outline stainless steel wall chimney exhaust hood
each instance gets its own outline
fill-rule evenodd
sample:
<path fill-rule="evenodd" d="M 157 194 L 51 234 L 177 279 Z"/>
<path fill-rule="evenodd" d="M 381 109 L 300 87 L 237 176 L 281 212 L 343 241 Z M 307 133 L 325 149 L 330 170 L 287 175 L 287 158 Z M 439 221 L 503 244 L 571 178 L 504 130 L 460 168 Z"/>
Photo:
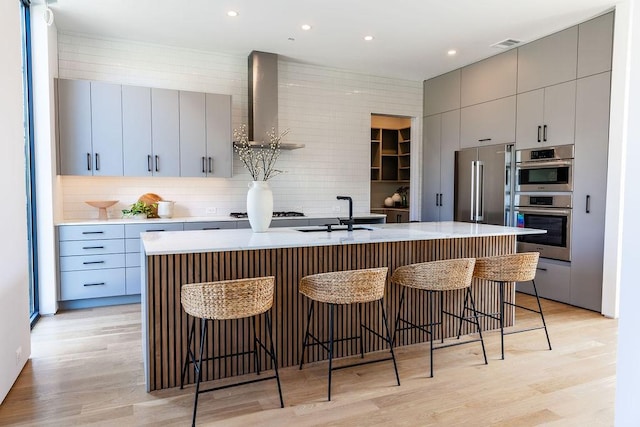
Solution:
<path fill-rule="evenodd" d="M 248 135 L 252 147 L 258 148 L 262 145 L 268 145 L 268 141 L 265 142 L 266 132 L 274 128 L 278 131 L 278 58 L 277 54 L 256 51 L 252 51 L 248 58 L 248 102 L 249 106 L 248 117 Z M 290 150 L 304 147 L 304 144 L 284 143 L 280 144 L 281 149 Z"/>

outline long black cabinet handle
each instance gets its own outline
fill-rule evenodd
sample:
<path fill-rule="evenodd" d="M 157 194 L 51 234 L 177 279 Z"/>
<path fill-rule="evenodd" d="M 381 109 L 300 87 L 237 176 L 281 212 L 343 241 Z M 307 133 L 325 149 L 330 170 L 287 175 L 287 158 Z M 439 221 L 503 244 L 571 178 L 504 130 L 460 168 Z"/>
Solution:
<path fill-rule="evenodd" d="M 539 125 L 537 128 L 537 142 L 541 142 L 541 133 L 542 127 Z"/>
<path fill-rule="evenodd" d="M 208 157 L 208 173 L 212 173 L 212 157 Z"/>
<path fill-rule="evenodd" d="M 95 153 L 95 170 L 98 171 L 100 170 L 100 160 L 99 153 Z"/>
<path fill-rule="evenodd" d="M 91 164 L 92 166 L 91 159 L 91 154 L 89 153 L 87 153 L 87 170 L 90 171 L 91 171 Z"/>
<path fill-rule="evenodd" d="M 205 173 L 206 172 L 205 167 L 205 159 L 204 155 L 201 159 L 202 165 L 202 173 Z"/>
<path fill-rule="evenodd" d="M 159 172 L 159 156 L 157 155 L 155 155 L 155 172 Z"/>
<path fill-rule="evenodd" d="M 586 198 L 586 204 L 585 211 L 588 215 L 590 212 L 590 199 L 591 201 L 590 195 L 587 195 Z"/>
<path fill-rule="evenodd" d="M 202 230 L 218 230 L 221 228 L 217 227 L 204 227 L 206 228 L 202 228 Z"/>
<path fill-rule="evenodd" d="M 436 206 L 439 206 L 439 193 L 436 193 Z"/>
<path fill-rule="evenodd" d="M 480 142 L 485 142 L 490 141 L 493 139 L 491 138 L 486 138 L 482 139 L 477 140 Z"/>
<path fill-rule="evenodd" d="M 543 127 L 543 141 L 546 142 L 547 140 L 547 127 L 546 123 Z"/>
<path fill-rule="evenodd" d="M 102 286 L 106 284 L 105 282 L 101 282 L 97 283 L 87 283 L 83 284 L 84 287 L 97 286 Z"/>
<path fill-rule="evenodd" d="M 147 159 L 148 172 L 152 172 L 152 164 L 151 155 L 149 155 L 148 154 Z"/>
<path fill-rule="evenodd" d="M 545 272 L 548 271 L 547 268 L 537 267 L 536 266 L 536 270 L 543 271 Z"/>
<path fill-rule="evenodd" d="M 104 246 L 89 246 L 87 247 L 83 247 L 81 248 L 85 250 L 90 249 L 104 249 Z"/>
<path fill-rule="evenodd" d="M 440 199 L 439 203 L 441 204 L 439 204 L 442 208 L 443 204 L 443 193 L 440 193 Z"/>
<path fill-rule="evenodd" d="M 150 230 L 146 230 L 146 232 L 163 232 L 167 230 L 165 229 L 148 229 Z"/>
<path fill-rule="evenodd" d="M 84 231 L 86 232 L 82 232 L 83 235 L 90 234 L 102 234 L 105 232 L 103 231 Z"/>
<path fill-rule="evenodd" d="M 89 265 L 98 264 L 102 264 L 106 262 L 104 261 L 92 261 L 88 262 L 83 262 L 83 265 Z"/>

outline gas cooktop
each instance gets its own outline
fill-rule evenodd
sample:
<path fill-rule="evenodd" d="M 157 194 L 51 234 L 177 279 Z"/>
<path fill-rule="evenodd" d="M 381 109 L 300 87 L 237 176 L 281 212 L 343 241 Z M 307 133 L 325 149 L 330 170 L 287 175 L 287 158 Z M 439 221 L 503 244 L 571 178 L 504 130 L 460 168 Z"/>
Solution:
<path fill-rule="evenodd" d="M 290 211 L 275 211 L 277 212 L 273 212 L 273 217 L 302 217 L 305 215 L 304 214 L 300 212 Z M 232 212 L 231 211 L 230 216 L 237 218 L 247 218 L 248 216 L 246 212 Z"/>

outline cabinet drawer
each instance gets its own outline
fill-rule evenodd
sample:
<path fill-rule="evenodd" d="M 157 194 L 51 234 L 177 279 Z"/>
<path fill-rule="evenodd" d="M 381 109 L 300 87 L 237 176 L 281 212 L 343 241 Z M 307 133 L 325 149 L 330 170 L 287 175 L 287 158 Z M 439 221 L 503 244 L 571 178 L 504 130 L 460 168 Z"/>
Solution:
<path fill-rule="evenodd" d="M 125 256 L 125 265 L 127 268 L 130 267 L 139 267 L 140 265 L 140 252 L 127 252 Z"/>
<path fill-rule="evenodd" d="M 554 300 L 570 304 L 571 264 L 566 262 L 540 258 L 537 269 L 535 279 L 536 286 L 540 297 Z M 522 282 L 517 284 L 517 290 L 532 295 L 534 294 L 533 287 L 531 282 Z"/>
<path fill-rule="evenodd" d="M 124 239 L 116 239 L 114 240 L 97 240 L 75 241 L 60 241 L 60 256 L 89 255 L 124 253 Z"/>
<path fill-rule="evenodd" d="M 118 268 L 116 269 L 94 270 L 62 272 L 60 279 L 60 300 L 69 300 L 93 298 L 124 295 L 125 291 L 125 268 Z"/>
<path fill-rule="evenodd" d="M 309 225 L 309 221 L 306 219 L 275 219 L 271 221 L 270 228 L 287 227 L 294 227 L 305 226 Z"/>
<path fill-rule="evenodd" d="M 195 230 L 204 230 L 227 229 L 236 229 L 236 221 L 206 221 L 204 222 L 188 222 L 184 223 L 184 231 Z"/>
<path fill-rule="evenodd" d="M 515 142 L 516 114 L 516 96 L 511 96 L 505 98 L 476 105 L 467 107 L 461 109 L 460 125 L 460 147 L 463 148 L 509 143 Z"/>
<path fill-rule="evenodd" d="M 127 254 L 132 253 L 139 253 L 140 251 L 140 238 L 134 238 L 136 239 L 129 238 L 131 239 L 125 239 L 125 251 Z"/>
<path fill-rule="evenodd" d="M 134 267 L 132 268 L 126 268 L 126 295 L 133 295 L 141 293 L 141 278 L 140 273 L 141 275 L 140 267 Z"/>
<path fill-rule="evenodd" d="M 107 239 L 116 239 L 124 237 L 124 225 L 84 225 L 82 226 L 59 226 L 59 240 L 62 241 L 84 240 Z"/>
<path fill-rule="evenodd" d="M 101 269 L 121 268 L 125 266 L 125 254 L 108 254 L 106 255 L 71 256 L 66 256 L 60 257 L 60 271 L 92 270 Z"/>
<path fill-rule="evenodd" d="M 126 224 L 124 233 L 126 238 L 139 238 L 141 233 L 146 232 L 169 231 L 183 231 L 183 223 L 152 223 L 148 224 L 144 223 L 145 224 Z"/>
<path fill-rule="evenodd" d="M 237 229 L 245 229 L 250 228 L 250 222 L 247 220 L 239 220 L 241 221 L 237 221 L 236 226 Z"/>

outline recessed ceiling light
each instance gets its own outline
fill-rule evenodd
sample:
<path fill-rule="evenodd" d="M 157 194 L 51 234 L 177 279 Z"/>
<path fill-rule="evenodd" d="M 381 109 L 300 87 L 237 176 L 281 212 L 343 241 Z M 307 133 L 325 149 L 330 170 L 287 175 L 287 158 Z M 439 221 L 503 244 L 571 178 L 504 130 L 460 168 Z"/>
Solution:
<path fill-rule="evenodd" d="M 450 56 L 456 55 L 457 51 L 453 49 L 450 50 L 446 53 Z"/>
<path fill-rule="evenodd" d="M 311 25 L 307 24 L 303 24 L 302 26 L 301 24 L 301 29 L 307 31 L 311 29 L 312 27 Z"/>
<path fill-rule="evenodd" d="M 236 17 L 240 14 L 237 11 L 231 10 L 227 12 L 227 15 L 230 17 Z"/>
<path fill-rule="evenodd" d="M 364 37 L 364 40 L 367 41 L 371 41 L 375 38 L 373 36 L 369 35 L 368 35 Z"/>

